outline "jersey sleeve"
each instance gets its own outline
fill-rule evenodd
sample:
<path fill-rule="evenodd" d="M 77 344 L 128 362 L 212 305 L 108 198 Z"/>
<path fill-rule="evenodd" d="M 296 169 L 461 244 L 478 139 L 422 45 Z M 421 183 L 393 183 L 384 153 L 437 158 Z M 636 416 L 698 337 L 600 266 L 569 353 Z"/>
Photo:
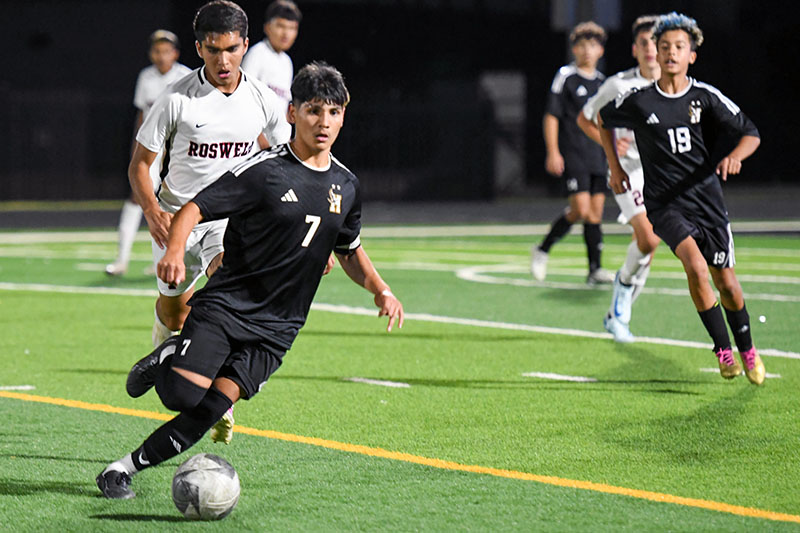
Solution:
<path fill-rule="evenodd" d="M 143 111 L 147 108 L 147 104 L 145 95 L 144 82 L 144 70 L 141 70 L 137 78 L 134 95 L 133 104 L 138 110 Z"/>
<path fill-rule="evenodd" d="M 614 78 L 608 78 L 599 88 L 597 93 L 587 100 L 582 110 L 584 117 L 589 120 L 596 122 L 596 117 L 600 110 L 608 103 L 613 100 L 619 93 L 619 88 Z"/>
<path fill-rule="evenodd" d="M 354 201 L 336 240 L 334 251 L 340 254 L 346 255 L 350 254 L 360 246 L 361 216 L 361 209 L 360 186 L 356 179 L 353 183 L 355 197 Z"/>
<path fill-rule="evenodd" d="M 716 89 L 710 90 L 711 104 L 710 110 L 716 121 L 722 125 L 725 130 L 738 136 L 743 136 L 747 135 L 751 136 L 760 137 L 759 132 L 755 125 L 740 109 L 737 105 Z"/>
<path fill-rule="evenodd" d="M 159 152 L 176 127 L 179 115 L 180 101 L 172 95 L 174 93 L 164 92 L 155 102 L 145 118 L 144 121 L 137 134 L 136 139 L 143 147 L 153 152 Z"/>
<path fill-rule="evenodd" d="M 635 90 L 633 90 L 625 94 L 619 95 L 607 103 L 599 110 L 599 114 L 603 122 L 603 127 L 607 129 L 618 128 L 622 128 L 635 129 L 638 125 L 636 107 L 631 97 Z"/>
<path fill-rule="evenodd" d="M 227 172 L 220 178 L 198 193 L 192 200 L 199 207 L 204 221 L 218 220 L 226 218 L 232 215 L 245 213 L 261 205 L 263 198 L 259 185 L 260 173 L 252 168 L 243 172 L 238 176 L 231 172 Z"/>
<path fill-rule="evenodd" d="M 275 146 L 289 142 L 291 134 L 291 127 L 287 121 L 286 116 L 286 103 L 279 98 L 271 89 L 267 88 L 262 93 L 264 110 L 266 119 L 266 125 L 263 131 L 270 145 Z"/>
<path fill-rule="evenodd" d="M 561 118 L 564 113 L 563 96 L 563 92 L 565 76 L 559 71 L 556 75 L 551 85 L 547 98 L 545 106 L 545 113 Z"/>

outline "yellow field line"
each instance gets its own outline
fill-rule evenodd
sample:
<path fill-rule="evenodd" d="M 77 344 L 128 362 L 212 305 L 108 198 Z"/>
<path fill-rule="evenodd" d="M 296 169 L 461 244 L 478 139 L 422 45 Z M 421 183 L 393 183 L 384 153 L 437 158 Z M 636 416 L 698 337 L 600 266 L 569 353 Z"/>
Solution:
<path fill-rule="evenodd" d="M 800 523 L 800 515 L 794 515 L 706 500 L 682 497 L 668 494 L 628 488 L 586 481 L 539 475 L 524 472 L 464 464 L 373 447 L 352 444 L 267 430 L 263 430 L 236 425 L 235 432 L 243 434 L 322 447 L 330 449 L 422 465 L 442 469 L 467 472 L 520 480 L 531 481 L 551 485 L 625 496 L 641 499 L 705 509 L 748 517 L 779 521 Z M 68 407 L 165 421 L 171 419 L 171 415 L 148 411 L 116 407 L 105 404 L 97 404 L 80 401 L 40 396 L 8 391 L 0 391 L 0 397 Z"/>

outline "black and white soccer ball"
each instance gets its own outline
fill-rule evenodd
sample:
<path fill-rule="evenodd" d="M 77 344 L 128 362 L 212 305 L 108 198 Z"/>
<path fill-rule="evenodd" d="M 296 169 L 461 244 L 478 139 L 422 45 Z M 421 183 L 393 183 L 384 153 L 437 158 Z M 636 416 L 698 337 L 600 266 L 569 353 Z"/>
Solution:
<path fill-rule="evenodd" d="M 237 505 L 240 493 L 240 484 L 237 472 L 224 458 L 208 453 L 202 453 L 193 456 L 179 466 L 173 478 L 172 485 L 172 498 L 179 511 L 187 518 L 195 520 L 216 520 L 221 519 L 228 515 Z"/>

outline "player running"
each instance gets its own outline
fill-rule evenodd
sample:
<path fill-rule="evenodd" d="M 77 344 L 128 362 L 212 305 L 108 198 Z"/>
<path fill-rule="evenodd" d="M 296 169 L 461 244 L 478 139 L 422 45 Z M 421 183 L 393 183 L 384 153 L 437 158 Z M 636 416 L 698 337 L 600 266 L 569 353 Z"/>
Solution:
<path fill-rule="evenodd" d="M 595 94 L 605 78 L 595 67 L 603 54 L 606 34 L 602 27 L 593 22 L 584 22 L 576 26 L 569 35 L 575 63 L 560 68 L 552 83 L 543 120 L 543 130 L 547 153 L 545 166 L 548 173 L 563 178 L 564 191 L 569 203 L 564 213 L 553 222 L 547 235 L 539 245 L 533 247 L 531 258 L 531 273 L 535 280 L 545 280 L 548 255 L 551 247 L 568 233 L 573 224 L 582 220 L 584 224 L 584 239 L 586 244 L 589 267 L 587 284 L 612 283 L 613 275 L 601 268 L 602 233 L 601 222 L 607 184 L 607 166 L 601 149 L 589 140 L 576 125 L 576 118 L 586 101 Z"/>
<path fill-rule="evenodd" d="M 152 64 L 141 71 L 137 79 L 134 96 L 134 105 L 137 109 L 134 131 L 134 137 L 157 97 L 164 91 L 169 84 L 180 79 L 190 72 L 189 67 L 177 62 L 179 55 L 179 42 L 177 36 L 170 31 L 158 29 L 149 36 L 149 58 Z M 140 225 L 143 209 L 135 202 L 133 195 L 123 203 L 118 229 L 119 235 L 117 259 L 106 266 L 105 271 L 109 276 L 122 276 L 127 270 L 134 239 Z M 161 161 L 163 153 L 159 152 L 150 168 L 153 191 L 157 189 L 160 182 Z"/>
<path fill-rule="evenodd" d="M 630 188 L 622 193 L 614 195 L 621 212 L 620 221 L 632 225 L 635 237 L 628 247 L 625 260 L 615 277 L 610 308 L 603 319 L 604 326 L 614 337 L 617 342 L 631 342 L 635 339 L 630 330 L 632 305 L 644 286 L 649 272 L 653 254 L 660 241 L 654 233 L 646 214 L 643 195 L 644 177 L 639 153 L 633 131 L 619 127 L 615 132 L 616 150 L 621 165 L 629 176 Z M 656 47 L 653 38 L 653 28 L 658 17 L 650 15 L 637 18 L 633 23 L 632 32 L 633 40 L 632 53 L 638 65 L 608 78 L 600 87 L 597 93 L 587 101 L 577 119 L 578 126 L 594 141 L 601 145 L 600 132 L 595 122 L 598 111 L 618 95 L 631 89 L 650 85 L 660 77 L 660 68 L 656 59 Z"/>
<path fill-rule="evenodd" d="M 226 260 L 206 286 L 192 297 L 190 313 L 180 336 L 170 338 L 134 366 L 128 376 L 127 389 L 130 396 L 139 397 L 154 386 L 165 407 L 180 412 L 150 435 L 138 449 L 106 467 L 95 481 L 105 497 L 126 499 L 136 496 L 129 486 L 135 473 L 168 460 L 191 447 L 236 400 L 252 398 L 278 368 L 304 323 L 330 253 L 334 250 L 346 274 L 372 294 L 380 316 L 389 316 L 388 330 L 403 325 L 403 307 L 375 269 L 360 243 L 361 221 L 360 189 L 358 179 L 329 153 L 342 127 L 349 94 L 339 71 L 323 63 L 313 63 L 303 68 L 293 82 L 289 118 L 298 133 L 290 144 L 256 154 L 207 187 L 177 213 L 170 229 L 167 249 L 158 265 L 158 275 L 168 283 L 180 284 L 187 274 L 183 258 L 187 239 L 196 223 L 231 217 L 225 235 Z"/>
<path fill-rule="evenodd" d="M 722 378 L 733 379 L 743 370 L 733 356 L 725 319 L 708 280 L 709 272 L 717 289 L 744 366 L 744 371 L 751 383 L 761 385 L 765 379 L 765 369 L 751 338 L 750 322 L 741 287 L 734 271 L 734 244 L 720 182 L 741 171 L 741 162 L 752 154 L 760 144 L 759 131 L 737 106 L 716 88 L 688 77 L 688 67 L 696 61 L 696 49 L 703 43 L 703 35 L 695 20 L 674 12 L 659 18 L 654 29 L 661 78 L 654 84 L 641 89 L 633 89 L 602 108 L 599 121 L 604 128 L 633 128 L 641 155 L 645 181 L 644 194 L 647 215 L 656 234 L 666 242 L 681 262 L 686 273 L 691 297 L 705 327 L 712 339 Z M 610 186 L 618 194 L 630 188 L 630 180 L 615 151 L 613 131 L 601 129 L 601 138 L 611 171 Z M 714 139 L 705 137 L 710 133 L 722 131 L 733 134 L 739 140 L 732 151 L 719 162 L 711 161 L 709 153 Z"/>

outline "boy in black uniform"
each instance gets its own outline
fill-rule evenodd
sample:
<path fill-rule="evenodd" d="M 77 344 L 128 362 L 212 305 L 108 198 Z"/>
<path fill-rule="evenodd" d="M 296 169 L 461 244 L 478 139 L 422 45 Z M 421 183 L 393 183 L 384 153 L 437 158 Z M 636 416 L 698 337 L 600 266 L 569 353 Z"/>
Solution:
<path fill-rule="evenodd" d="M 552 223 L 549 233 L 541 243 L 532 249 L 531 272 L 535 280 L 542 281 L 546 276 L 546 266 L 550 248 L 568 233 L 572 225 L 580 220 L 584 220 L 584 239 L 586 243 L 589 266 L 587 284 L 613 283 L 613 275 L 601 268 L 602 232 L 600 225 L 607 186 L 607 168 L 602 149 L 585 136 L 577 126 L 576 119 L 588 99 L 595 94 L 605 78 L 595 67 L 603 54 L 606 35 L 604 29 L 593 22 L 584 22 L 576 26 L 570 34 L 574 63 L 560 68 L 553 81 L 547 102 L 543 123 L 544 136 L 547 153 L 545 168 L 551 175 L 564 178 L 565 194 L 568 198 L 569 206 L 561 216 Z"/>
<path fill-rule="evenodd" d="M 702 44 L 703 36 L 695 20 L 675 12 L 660 17 L 654 29 L 661 78 L 651 86 L 632 90 L 606 105 L 600 112 L 602 123 L 601 138 L 610 166 L 610 184 L 616 194 L 628 189 L 628 177 L 623 170 L 613 148 L 613 132 L 605 128 L 626 127 L 634 130 L 644 169 L 644 196 L 647 213 L 656 234 L 667 244 L 681 261 L 687 276 L 691 297 L 705 327 L 713 340 L 721 375 L 728 380 L 741 374 L 741 368 L 734 358 L 723 314 L 708 280 L 709 271 L 717 289 L 749 380 L 756 385 L 763 384 L 765 368 L 752 342 L 749 319 L 740 285 L 736 277 L 733 239 L 719 180 L 740 172 L 741 162 L 755 151 L 760 143 L 758 130 L 735 104 L 714 87 L 687 77 L 688 67 L 696 60 L 696 49 Z M 727 131 L 740 139 L 735 148 L 717 164 L 709 159 L 713 144 L 709 131 Z"/>
<path fill-rule="evenodd" d="M 296 127 L 295 141 L 252 156 L 198 194 L 175 215 L 170 228 L 167 251 L 158 265 L 158 276 L 168 284 L 180 283 L 185 277 L 184 246 L 191 229 L 201 221 L 230 218 L 224 238 L 226 253 L 223 265 L 190 300 L 191 310 L 180 336 L 172 337 L 132 367 L 126 387 L 129 394 L 137 398 L 154 386 L 165 407 L 180 413 L 149 436 L 138 449 L 108 466 L 96 479 L 104 497 L 129 499 L 136 496 L 129 487 L 132 474 L 176 456 L 196 443 L 236 400 L 252 398 L 278 368 L 305 320 L 331 251 L 335 252 L 346 274 L 373 294 L 380 316 L 389 316 L 388 330 L 403 324 L 403 307 L 375 269 L 360 244 L 361 205 L 358 179 L 329 153 L 342 125 L 349 95 L 340 72 L 324 63 L 313 63 L 303 68 L 294 79 L 288 117 Z"/>

